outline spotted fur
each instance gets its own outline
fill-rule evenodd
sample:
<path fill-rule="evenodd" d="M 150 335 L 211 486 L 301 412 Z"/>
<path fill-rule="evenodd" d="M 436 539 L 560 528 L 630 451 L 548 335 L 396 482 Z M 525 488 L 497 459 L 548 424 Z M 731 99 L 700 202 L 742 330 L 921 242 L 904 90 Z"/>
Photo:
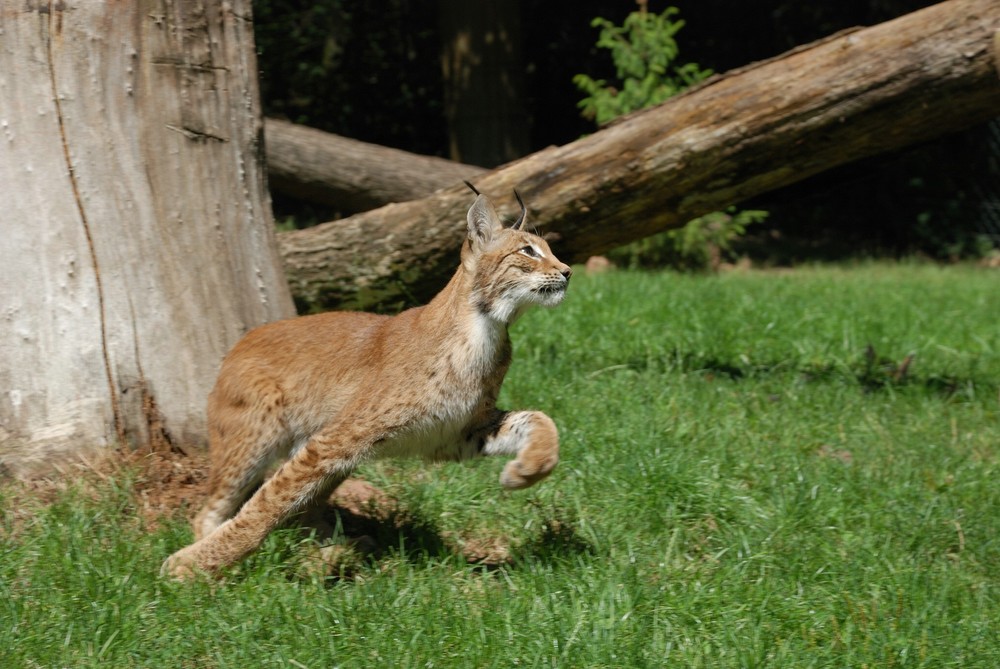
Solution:
<path fill-rule="evenodd" d="M 461 460 L 484 455 L 512 455 L 499 478 L 503 488 L 525 488 L 547 476 L 558 463 L 558 435 L 554 421 L 539 411 L 504 411 L 494 406 L 512 357 L 507 327 L 532 305 L 554 306 L 562 302 L 571 273 L 540 237 L 524 231 L 524 212 L 514 227 L 504 227 L 491 201 L 479 194 L 467 215 L 468 231 L 460 266 L 447 286 L 428 304 L 391 317 L 364 313 L 331 312 L 276 322 L 252 330 L 228 353 L 208 403 L 209 441 L 211 463 L 210 496 L 193 523 L 196 542 L 168 557 L 163 572 L 181 578 L 198 571 L 213 573 L 253 552 L 273 529 L 330 492 L 362 462 L 389 457 L 421 457 L 436 461 Z"/>

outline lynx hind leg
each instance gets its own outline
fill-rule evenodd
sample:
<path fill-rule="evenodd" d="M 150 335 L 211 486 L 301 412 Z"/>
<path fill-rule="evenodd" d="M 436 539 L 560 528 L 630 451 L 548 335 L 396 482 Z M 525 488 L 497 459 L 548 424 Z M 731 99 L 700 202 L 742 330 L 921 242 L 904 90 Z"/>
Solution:
<path fill-rule="evenodd" d="M 510 489 L 519 489 L 528 487 L 547 477 L 555 467 L 559 458 L 559 442 L 557 429 L 551 418 L 542 412 L 534 411 L 507 412 L 494 430 L 486 438 L 482 450 L 483 455 L 515 455 L 516 457 L 505 465 L 500 477 L 501 486 Z"/>
<path fill-rule="evenodd" d="M 193 521 L 194 540 L 199 540 L 211 533 L 220 525 L 235 515 L 239 509 L 264 480 L 268 463 L 259 461 L 245 462 L 227 460 L 226 464 L 231 466 L 218 467 L 214 465 L 210 474 L 210 495 Z"/>
<path fill-rule="evenodd" d="M 209 448 L 211 461 L 209 496 L 193 523 L 195 539 L 200 540 L 234 515 L 262 483 L 274 463 L 288 452 L 291 438 L 281 417 L 282 395 L 276 384 L 259 383 L 234 396 L 232 392 L 223 394 L 218 387 L 209 404 L 210 443 Z M 248 391 L 255 391 L 251 399 Z"/>
<path fill-rule="evenodd" d="M 346 434 L 330 438 L 316 437 L 293 455 L 251 496 L 235 515 L 210 534 L 171 555 L 162 566 L 161 573 L 184 579 L 199 571 L 211 574 L 241 559 L 259 546 L 271 531 L 308 507 L 314 500 L 324 498 L 349 475 L 356 464 L 358 448 L 352 446 L 362 442 L 360 438 L 342 430 Z"/>

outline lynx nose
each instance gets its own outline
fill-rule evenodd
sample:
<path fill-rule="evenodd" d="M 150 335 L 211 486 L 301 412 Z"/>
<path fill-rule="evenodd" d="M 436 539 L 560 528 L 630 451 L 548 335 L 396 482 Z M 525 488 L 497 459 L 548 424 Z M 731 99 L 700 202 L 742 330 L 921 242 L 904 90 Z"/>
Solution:
<path fill-rule="evenodd" d="M 567 265 L 564 269 L 560 270 L 560 272 L 566 281 L 568 282 L 572 275 L 572 269 Z"/>

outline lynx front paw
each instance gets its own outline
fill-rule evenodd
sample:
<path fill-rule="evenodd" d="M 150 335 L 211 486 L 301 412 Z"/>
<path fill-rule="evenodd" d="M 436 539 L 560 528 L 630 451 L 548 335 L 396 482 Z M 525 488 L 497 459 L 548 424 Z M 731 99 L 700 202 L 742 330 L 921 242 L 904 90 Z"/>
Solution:
<path fill-rule="evenodd" d="M 552 454 L 547 457 L 538 459 L 518 459 L 510 461 L 505 465 L 500 477 L 500 482 L 503 487 L 509 489 L 521 489 L 529 487 L 548 476 L 555 467 L 558 461 L 558 454 Z"/>
<path fill-rule="evenodd" d="M 169 577 L 175 580 L 181 581 L 190 580 L 200 571 L 195 552 L 191 549 L 195 547 L 192 545 L 178 551 L 169 557 L 163 564 L 160 570 L 160 575 L 164 577 Z"/>

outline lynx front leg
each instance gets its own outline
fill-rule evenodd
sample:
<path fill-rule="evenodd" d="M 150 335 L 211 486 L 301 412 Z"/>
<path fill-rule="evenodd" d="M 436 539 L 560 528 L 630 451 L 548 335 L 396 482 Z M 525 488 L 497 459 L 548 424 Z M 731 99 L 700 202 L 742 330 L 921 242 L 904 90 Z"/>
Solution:
<path fill-rule="evenodd" d="M 534 411 L 501 412 L 494 427 L 484 434 L 480 452 L 484 455 L 516 455 L 515 459 L 508 462 L 500 476 L 500 483 L 507 489 L 519 489 L 528 487 L 548 476 L 558 463 L 559 453 L 558 431 L 552 419 L 542 412 Z"/>
<path fill-rule="evenodd" d="M 318 497 L 329 493 L 349 475 L 356 463 L 356 458 L 344 448 L 337 448 L 345 441 L 338 439 L 336 443 L 319 438 L 314 438 L 259 488 L 234 517 L 225 522 L 211 533 L 170 556 L 161 568 L 161 573 L 179 578 L 189 577 L 196 571 L 213 573 L 238 561 L 260 546 L 269 533 Z"/>

